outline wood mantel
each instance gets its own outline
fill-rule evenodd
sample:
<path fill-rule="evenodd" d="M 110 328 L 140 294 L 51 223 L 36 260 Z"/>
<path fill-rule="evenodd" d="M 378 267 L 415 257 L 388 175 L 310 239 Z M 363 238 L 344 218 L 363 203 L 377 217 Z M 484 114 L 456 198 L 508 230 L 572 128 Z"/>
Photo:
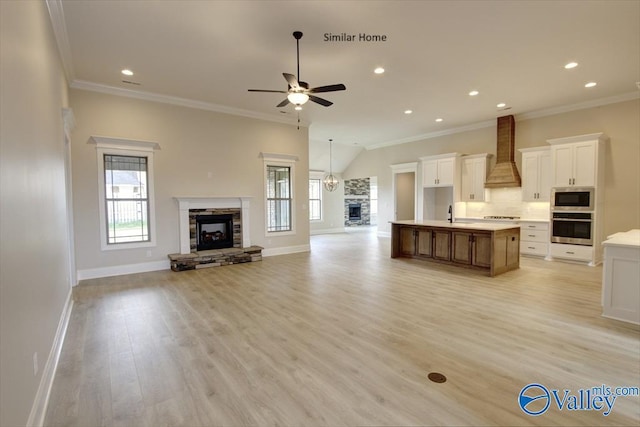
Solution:
<path fill-rule="evenodd" d="M 502 224 L 482 223 L 478 224 L 456 223 L 450 223 L 446 221 L 415 221 L 411 220 L 392 222 L 391 241 L 391 258 L 407 257 L 443 263 L 486 271 L 491 277 L 505 272 L 519 268 L 520 227 L 512 224 Z"/>

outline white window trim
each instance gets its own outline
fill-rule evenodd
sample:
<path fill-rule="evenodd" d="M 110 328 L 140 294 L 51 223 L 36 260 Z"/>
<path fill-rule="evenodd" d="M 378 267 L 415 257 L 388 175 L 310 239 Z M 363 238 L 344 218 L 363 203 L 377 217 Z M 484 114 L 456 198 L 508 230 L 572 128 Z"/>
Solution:
<path fill-rule="evenodd" d="M 101 251 L 122 250 L 140 248 L 153 247 L 157 246 L 154 187 L 153 158 L 154 151 L 160 149 L 160 144 L 153 142 L 96 136 L 92 136 L 88 142 L 96 145 L 97 160 L 98 168 L 98 192 L 99 214 L 100 241 Z M 107 237 L 104 165 L 104 154 L 147 157 L 147 181 L 149 212 L 149 241 L 145 242 L 132 242 L 112 244 L 107 244 Z"/>
<path fill-rule="evenodd" d="M 321 203 L 320 216 L 320 220 L 310 220 L 310 223 L 324 223 L 324 191 L 325 191 L 323 183 L 324 176 L 324 172 L 320 171 L 309 171 L 309 179 L 315 179 L 320 180 L 320 199 Z M 310 204 L 309 207 L 310 210 Z"/>
<path fill-rule="evenodd" d="M 263 176 L 264 206 L 264 224 L 265 236 L 270 237 L 296 235 L 296 209 L 295 172 L 295 165 L 299 158 L 294 155 L 262 152 L 261 156 L 263 159 Z M 267 166 L 281 166 L 290 168 L 291 198 L 291 230 L 287 231 L 268 231 L 268 218 L 267 214 L 268 210 L 267 189 L 268 174 L 267 173 Z"/>

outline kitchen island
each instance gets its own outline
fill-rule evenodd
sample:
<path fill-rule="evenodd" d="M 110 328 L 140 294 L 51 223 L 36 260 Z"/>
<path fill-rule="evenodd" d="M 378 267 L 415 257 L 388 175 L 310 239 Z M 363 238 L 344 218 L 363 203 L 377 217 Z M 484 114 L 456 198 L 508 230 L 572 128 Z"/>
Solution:
<path fill-rule="evenodd" d="M 519 268 L 520 226 L 513 224 L 479 223 L 460 223 L 444 221 L 426 220 L 421 221 L 407 220 L 391 222 L 391 258 L 406 257 L 442 263 L 486 271 L 488 275 L 493 276 Z"/>
<path fill-rule="evenodd" d="M 635 229 L 626 232 L 622 232 L 611 235 L 602 243 L 604 247 L 604 260 L 602 294 L 603 316 L 640 325 L 640 229 Z"/>

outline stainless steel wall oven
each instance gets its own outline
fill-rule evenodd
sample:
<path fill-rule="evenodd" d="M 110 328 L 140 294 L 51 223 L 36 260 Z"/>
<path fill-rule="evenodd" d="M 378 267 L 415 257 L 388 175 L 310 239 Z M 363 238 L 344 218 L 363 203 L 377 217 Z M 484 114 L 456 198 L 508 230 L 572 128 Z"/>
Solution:
<path fill-rule="evenodd" d="M 560 211 L 554 211 L 552 214 L 551 223 L 552 227 L 551 238 L 551 243 L 560 243 L 593 246 L 594 235 L 593 213 L 581 211 L 580 212 Z"/>

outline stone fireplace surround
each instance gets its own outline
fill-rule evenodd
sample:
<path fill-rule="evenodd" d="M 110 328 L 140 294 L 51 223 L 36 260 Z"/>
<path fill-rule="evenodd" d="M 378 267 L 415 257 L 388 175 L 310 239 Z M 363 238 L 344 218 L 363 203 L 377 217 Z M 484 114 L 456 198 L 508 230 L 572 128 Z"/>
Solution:
<path fill-rule="evenodd" d="M 250 197 L 175 197 L 179 207 L 180 253 L 168 254 L 172 271 L 181 271 L 258 261 L 262 259 L 262 246 L 251 246 L 249 229 L 250 213 Z M 197 250 L 195 240 L 196 216 L 200 214 L 221 214 L 232 214 L 233 247 L 207 250 Z"/>
<path fill-rule="evenodd" d="M 191 242 L 190 219 L 189 210 L 201 210 L 214 212 L 215 210 L 236 209 L 240 209 L 241 227 L 241 237 L 242 247 L 246 248 L 251 246 L 250 235 L 250 201 L 251 197 L 174 197 L 179 207 L 179 230 L 180 254 L 190 254 L 192 251 Z"/>

